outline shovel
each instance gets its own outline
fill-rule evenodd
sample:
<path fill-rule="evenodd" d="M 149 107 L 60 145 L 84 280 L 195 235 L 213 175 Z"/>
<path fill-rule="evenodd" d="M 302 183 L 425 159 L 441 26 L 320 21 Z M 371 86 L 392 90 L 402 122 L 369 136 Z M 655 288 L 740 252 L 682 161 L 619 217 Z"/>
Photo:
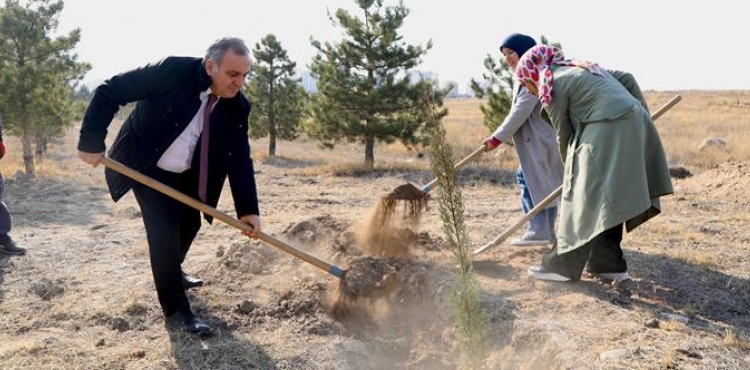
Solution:
<path fill-rule="evenodd" d="M 545 198 L 518 221 L 500 234 L 494 239 L 481 247 L 474 250 L 472 254 L 476 255 L 491 247 L 498 245 L 504 241 L 507 237 L 518 229 L 544 209 L 558 197 L 562 192 L 562 185 L 561 185 Z M 654 121 L 660 117 L 681 100 L 681 95 L 676 95 L 650 116 Z"/>
<path fill-rule="evenodd" d="M 180 192 L 124 165 L 105 156 L 100 163 L 110 169 L 164 194 L 191 207 L 196 209 L 240 230 L 247 231 L 254 230 L 251 226 L 214 208 Z M 270 235 L 259 231 L 258 236 L 260 240 L 294 256 L 343 280 L 346 274 L 346 270 L 319 259 L 284 242 Z"/>

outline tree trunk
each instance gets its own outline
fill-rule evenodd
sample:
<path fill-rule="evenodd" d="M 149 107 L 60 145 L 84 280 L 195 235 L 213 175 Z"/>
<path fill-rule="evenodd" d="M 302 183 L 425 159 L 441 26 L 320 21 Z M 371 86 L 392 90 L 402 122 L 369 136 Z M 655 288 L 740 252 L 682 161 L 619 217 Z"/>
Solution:
<path fill-rule="evenodd" d="M 269 123 L 269 153 L 268 155 L 273 158 L 276 154 L 276 128 L 274 123 Z"/>
<path fill-rule="evenodd" d="M 22 136 L 22 140 L 23 158 L 25 170 L 27 176 L 34 176 L 35 174 L 34 158 L 32 148 L 32 138 L 29 132 L 28 127 L 23 129 Z"/>
<path fill-rule="evenodd" d="M 269 84 L 269 109 L 268 113 L 269 123 L 269 156 L 273 158 L 276 154 L 276 148 L 277 126 L 275 120 L 275 111 L 274 103 L 275 105 L 274 86 L 274 80 L 272 79 Z M 273 64 L 271 64 L 272 70 L 273 72 Z"/>
<path fill-rule="evenodd" d="M 42 164 L 47 151 L 46 150 L 47 142 L 42 133 L 37 133 L 35 136 L 35 157 L 39 164 Z"/>
<path fill-rule="evenodd" d="M 365 166 L 370 169 L 374 168 L 374 148 L 375 140 L 374 135 L 368 134 L 365 137 Z"/>

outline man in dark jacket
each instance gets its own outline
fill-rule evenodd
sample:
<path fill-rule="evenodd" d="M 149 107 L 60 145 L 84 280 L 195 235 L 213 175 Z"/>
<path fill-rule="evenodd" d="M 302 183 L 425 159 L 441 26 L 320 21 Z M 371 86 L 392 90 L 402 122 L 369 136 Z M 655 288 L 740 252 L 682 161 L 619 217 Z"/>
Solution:
<path fill-rule="evenodd" d="M 11 238 L 9 234 L 11 227 L 11 216 L 3 198 L 4 192 L 4 181 L 1 173 L 0 175 L 0 253 L 11 255 L 24 255 L 27 251 L 20 246 Z M 0 160 L 6 155 L 6 146 L 3 140 L 3 123 L 1 115 L 0 118 Z"/>
<path fill-rule="evenodd" d="M 133 111 L 125 121 L 109 151 L 110 157 L 175 189 L 215 207 L 218 203 L 223 184 L 228 176 L 237 216 L 241 221 L 253 227 L 253 232 L 242 232 L 250 237 L 256 237 L 261 227 L 255 180 L 247 133 L 247 120 L 251 107 L 249 100 L 240 92 L 250 68 L 249 50 L 241 39 L 224 37 L 209 47 L 205 58 L 172 57 L 112 77 L 97 88 L 83 119 L 78 147 L 80 160 L 97 167 L 104 155 L 107 129 L 119 107 L 131 102 L 137 102 Z M 113 200 L 117 201 L 131 189 L 139 203 L 148 239 L 151 265 L 157 292 L 168 326 L 204 336 L 213 332 L 208 325 L 193 315 L 185 289 L 201 285 L 202 281 L 187 276 L 182 270 L 181 265 L 201 225 L 200 212 L 107 168 L 106 179 Z"/>

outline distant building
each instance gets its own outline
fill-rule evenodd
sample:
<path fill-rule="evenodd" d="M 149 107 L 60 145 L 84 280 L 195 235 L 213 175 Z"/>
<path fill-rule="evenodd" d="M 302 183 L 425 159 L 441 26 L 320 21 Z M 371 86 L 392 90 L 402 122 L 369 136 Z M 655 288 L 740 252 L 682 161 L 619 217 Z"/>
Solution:
<path fill-rule="evenodd" d="M 429 71 L 424 71 L 412 70 L 408 72 L 408 76 L 410 83 L 415 84 L 421 81 L 427 80 L 432 81 L 436 84 L 440 82 L 437 74 L 433 72 Z"/>
<path fill-rule="evenodd" d="M 458 83 L 454 81 L 447 81 L 443 87 L 444 88 L 450 87 L 450 91 L 449 89 L 447 96 L 446 94 L 446 98 L 456 98 L 461 96 L 460 91 L 459 93 Z"/>
<path fill-rule="evenodd" d="M 297 70 L 297 75 L 301 78 L 300 83 L 306 92 L 311 93 L 317 93 L 317 79 L 310 71 L 304 70 Z"/>

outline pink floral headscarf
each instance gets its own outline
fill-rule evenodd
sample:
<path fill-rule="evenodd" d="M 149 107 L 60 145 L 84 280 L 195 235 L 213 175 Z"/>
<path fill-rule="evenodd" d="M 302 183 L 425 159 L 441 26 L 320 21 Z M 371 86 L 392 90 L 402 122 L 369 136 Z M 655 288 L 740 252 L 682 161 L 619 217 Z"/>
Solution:
<path fill-rule="evenodd" d="M 522 85 L 526 82 L 530 82 L 536 85 L 539 92 L 539 99 L 545 107 L 551 104 L 554 98 L 553 85 L 553 75 L 550 67 L 554 65 L 571 66 L 575 66 L 583 68 L 596 75 L 604 76 L 603 72 L 598 64 L 586 61 L 570 60 L 565 59 L 562 50 L 554 46 L 542 45 L 536 45 L 530 49 L 520 58 L 515 71 L 515 77 Z"/>

